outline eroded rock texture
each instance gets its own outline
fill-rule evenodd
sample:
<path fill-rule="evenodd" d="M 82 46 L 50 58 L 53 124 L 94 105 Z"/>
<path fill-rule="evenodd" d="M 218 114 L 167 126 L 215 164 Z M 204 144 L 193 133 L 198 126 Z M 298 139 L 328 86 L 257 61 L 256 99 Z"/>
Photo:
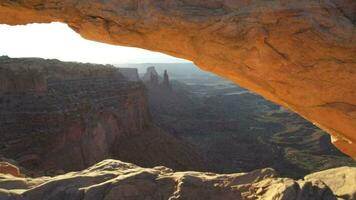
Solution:
<path fill-rule="evenodd" d="M 320 180 L 326 184 L 331 188 L 335 195 L 336 195 L 345 199 L 356 199 L 356 168 L 354 167 L 338 167 L 340 168 L 336 168 L 322 171 L 318 172 L 308 175 L 304 178 L 304 180 L 309 181 L 316 180 Z"/>
<path fill-rule="evenodd" d="M 166 53 L 175 56 L 191 60 L 204 69 L 214 72 L 262 95 L 266 98 L 278 103 L 298 113 L 333 135 L 335 145 L 350 156 L 356 157 L 356 42 L 355 26 L 356 14 L 356 0 L 291 0 L 287 1 L 237 0 L 145 0 L 104 1 L 98 0 L 68 0 L 64 1 L 48 0 L 0 0 L 0 22 L 13 25 L 37 22 L 44 23 L 57 21 L 66 23 L 85 38 L 113 44 L 133 46 Z"/>
<path fill-rule="evenodd" d="M 0 162 L 0 173 L 3 174 L 9 174 L 13 176 L 17 177 L 21 176 L 19 168 L 16 166 L 6 162 Z"/>
<path fill-rule="evenodd" d="M 200 160 L 197 156 L 189 147 L 168 134 L 152 123 L 147 104 L 146 89 L 140 81 L 128 81 L 120 72 L 124 70 L 129 79 L 138 79 L 137 71 L 119 69 L 112 66 L 66 62 L 33 58 L 16 59 L 5 57 L 0 57 L 0 124 L 0 161 L 9 159 L 13 160 L 21 167 L 27 169 L 26 174 L 35 176 L 52 174 L 60 174 L 68 171 L 84 169 L 93 164 L 108 158 L 115 158 L 137 163 L 143 166 L 151 167 L 161 164 L 177 169 L 184 170 L 195 168 L 200 165 Z M 0 165 L 0 171 L 9 169 Z"/>
<path fill-rule="evenodd" d="M 0 174 L 0 199 L 7 200 L 13 199 L 22 200 L 48 199 L 65 200 L 69 199 L 74 200 L 112 200 L 117 199 L 144 200 L 159 200 L 163 199 L 176 200 L 255 200 L 268 200 L 272 199 L 281 200 L 285 199 L 308 200 L 322 199 L 325 200 L 337 199 L 328 186 L 318 179 L 305 181 L 279 177 L 274 170 L 269 168 L 252 171 L 247 173 L 225 174 L 219 174 L 199 172 L 176 172 L 171 169 L 162 166 L 151 168 L 143 168 L 136 165 L 115 160 L 105 160 L 82 171 L 69 173 L 54 177 L 26 178 L 19 178 L 8 175 Z M 330 178 L 337 178 L 342 175 L 344 168 L 337 168 L 333 171 L 338 172 Z M 352 177 L 341 177 L 344 181 L 346 185 L 353 182 Z M 351 168 L 347 171 L 355 173 L 356 168 Z M 354 194 L 353 190 L 349 188 L 348 193 Z"/>

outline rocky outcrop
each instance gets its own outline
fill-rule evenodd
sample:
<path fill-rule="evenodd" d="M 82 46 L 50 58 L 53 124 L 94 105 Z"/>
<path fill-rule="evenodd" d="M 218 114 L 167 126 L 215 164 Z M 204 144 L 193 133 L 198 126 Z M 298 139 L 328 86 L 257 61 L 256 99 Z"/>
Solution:
<path fill-rule="evenodd" d="M 0 74 L 0 81 L 1 79 L 0 88 L 0 94 L 19 93 L 26 93 L 28 92 L 33 93 L 40 94 L 47 91 L 47 80 L 45 76 L 39 72 L 35 70 L 29 69 L 24 73 L 17 73 L 10 70 L 2 69 L 1 69 Z"/>
<path fill-rule="evenodd" d="M 311 174 L 305 177 L 304 180 L 309 181 L 316 180 L 320 180 L 329 186 L 334 193 L 336 195 L 341 198 L 346 199 L 356 199 L 356 167 L 338 167 L 340 168 L 331 169 Z"/>
<path fill-rule="evenodd" d="M 156 91 L 158 96 L 164 95 L 167 96 L 167 93 L 165 92 L 172 92 L 172 88 L 170 82 L 167 70 L 164 70 L 163 76 L 159 75 L 156 70 L 154 66 L 151 66 L 146 68 L 146 72 L 141 78 L 144 83 L 149 90 L 149 91 L 153 91 L 152 90 Z"/>
<path fill-rule="evenodd" d="M 253 91 L 298 113 L 332 135 L 334 144 L 343 151 L 351 156 L 356 158 L 356 122 L 355 118 L 356 98 L 355 88 L 356 74 L 356 36 L 355 32 L 356 4 L 355 0 L 331 0 L 325 1 L 311 0 L 271 1 L 255 0 L 251 1 L 239 0 L 211 0 L 207 1 L 197 0 L 192 1 L 180 0 L 118 1 L 73 1 L 52 1 L 38 0 L 22 1 L 0 0 L 0 22 L 13 25 L 37 22 L 45 23 L 55 21 L 66 23 L 85 38 L 112 44 L 134 46 L 165 53 L 194 61 L 198 66 L 232 80 Z"/>
<path fill-rule="evenodd" d="M 172 90 L 172 89 L 169 78 L 167 70 L 164 70 L 164 72 L 162 86 L 163 87 L 167 90 Z"/>
<path fill-rule="evenodd" d="M 159 76 L 154 66 L 149 66 L 151 67 L 147 67 L 146 70 L 145 74 L 143 75 L 142 80 L 145 82 L 151 82 L 152 85 L 157 84 L 158 84 L 159 80 L 163 78 Z"/>
<path fill-rule="evenodd" d="M 184 75 L 178 76 L 176 71 L 171 72 L 173 79 L 170 83 L 173 90 L 169 90 L 162 85 L 156 88 L 148 87 L 148 103 L 153 121 L 166 131 L 187 142 L 193 144 L 195 148 L 206 161 L 205 170 L 217 173 L 230 173 L 250 171 L 256 169 L 270 167 L 276 170 L 280 175 L 292 178 L 301 178 L 311 173 L 341 166 L 356 166 L 356 162 L 336 149 L 331 142 L 330 136 L 307 121 L 295 114 L 283 109 L 279 106 L 237 86 L 230 82 L 209 74 L 203 74 L 199 76 L 190 75 L 192 71 L 186 70 Z M 160 69 L 163 74 L 164 65 Z"/>
<path fill-rule="evenodd" d="M 62 63 L 58 61 L 48 61 L 41 59 L 10 59 L 3 59 L 0 66 L 1 70 L 7 70 L 16 74 L 15 78 L 10 72 L 3 82 L 14 80 L 15 85 L 19 82 L 30 86 L 25 93 L 19 90 L 9 91 L 1 96 L 0 128 L 1 142 L 0 153 L 5 157 L 17 160 L 19 165 L 28 169 L 35 169 L 39 168 L 44 171 L 55 170 L 79 170 L 109 157 L 112 145 L 123 136 L 138 133 L 148 127 L 150 118 L 146 105 L 144 87 L 138 82 L 128 82 L 112 68 L 102 66 L 98 67 L 82 64 L 82 66 L 69 63 Z M 20 77 L 31 77 L 34 69 L 45 78 L 45 90 L 40 94 L 32 89 L 31 81 L 27 84 L 28 79 Z"/>
<path fill-rule="evenodd" d="M 13 176 L 19 177 L 21 176 L 19 168 L 14 165 L 11 164 L 7 162 L 0 162 L 0 174 L 9 174 Z"/>
<path fill-rule="evenodd" d="M 2 58 L 0 62 L 0 70 L 7 70 L 20 75 L 15 77 L 31 77 L 30 70 L 37 70 L 45 79 L 47 91 L 39 93 L 32 90 L 32 84 L 26 92 L 12 91 L 0 95 L 0 156 L 14 160 L 22 167 L 26 168 L 29 174 L 36 176 L 43 174 L 59 174 L 66 171 L 83 169 L 106 158 L 117 158 L 147 166 L 162 164 L 178 169 L 188 169 L 197 167 L 201 164 L 196 154 L 183 144 L 153 124 L 148 110 L 145 86 L 140 82 L 128 81 L 119 73 L 117 68 L 110 66 L 74 63 L 66 63 L 54 60 L 34 59 L 18 59 Z M 11 76 L 0 81 L 6 82 L 15 78 Z M 25 82 L 30 79 L 16 80 Z"/>
<path fill-rule="evenodd" d="M 119 71 L 124 77 L 130 81 L 139 81 L 140 79 L 139 80 L 138 70 L 135 68 L 121 68 L 120 66 Z"/>
<path fill-rule="evenodd" d="M 15 199 L 21 200 L 50 199 L 65 200 L 69 199 L 74 200 L 113 200 L 120 199 L 141 200 L 145 199 L 156 200 L 166 199 L 175 200 L 257 200 L 268 200 L 272 199 L 281 200 L 285 199 L 308 200 L 322 199 L 325 200 L 336 200 L 336 198 L 331 190 L 322 182 L 318 180 L 308 181 L 300 180 L 296 181 L 292 179 L 279 177 L 272 169 L 267 168 L 246 173 L 228 174 L 219 174 L 199 172 L 176 172 L 171 169 L 162 166 L 151 168 L 143 168 L 136 165 L 115 160 L 105 160 L 82 171 L 68 173 L 60 176 L 52 177 L 28 178 L 16 178 L 0 174 L 0 188 L 5 188 L 0 191 L 0 199 L 6 200 Z"/>

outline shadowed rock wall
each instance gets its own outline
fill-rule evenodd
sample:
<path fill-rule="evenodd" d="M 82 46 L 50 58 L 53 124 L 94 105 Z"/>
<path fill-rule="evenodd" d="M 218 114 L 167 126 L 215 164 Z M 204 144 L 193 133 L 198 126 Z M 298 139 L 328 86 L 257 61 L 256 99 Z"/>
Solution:
<path fill-rule="evenodd" d="M 12 86 L 21 83 L 23 87 L 6 87 L 6 92 L 0 94 L 0 160 L 13 159 L 21 166 L 30 171 L 25 174 L 39 175 L 48 174 L 56 174 L 71 170 L 80 170 L 93 164 L 108 158 L 118 158 L 137 163 L 148 167 L 163 164 L 180 170 L 194 168 L 201 164 L 200 160 L 187 146 L 158 128 L 152 123 L 147 104 L 146 89 L 140 81 L 129 81 L 119 73 L 119 69 L 110 66 L 64 62 L 32 58 L 24 59 L 14 59 L 6 57 L 0 57 L 0 72 L 7 71 L 7 76 L 0 75 L 0 82 Z M 32 81 L 42 77 L 45 81 L 41 83 L 45 91 L 36 91 Z M 128 75 L 134 75 L 131 71 Z"/>

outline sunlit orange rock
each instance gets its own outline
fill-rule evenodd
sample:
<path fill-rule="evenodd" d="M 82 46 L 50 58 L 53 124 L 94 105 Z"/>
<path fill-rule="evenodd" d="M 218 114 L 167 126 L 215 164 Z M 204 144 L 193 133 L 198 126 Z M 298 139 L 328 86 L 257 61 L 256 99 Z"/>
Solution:
<path fill-rule="evenodd" d="M 159 166 L 152 168 L 143 168 L 130 163 L 127 163 L 116 160 L 104 160 L 82 171 L 72 172 L 58 176 L 52 177 L 25 178 L 1 177 L 0 188 L 0 199 L 5 200 L 28 200 L 47 199 L 96 200 L 100 199 L 111 200 L 123 199 L 138 200 L 160 200 L 164 199 L 177 200 L 251 200 L 291 199 L 312 200 L 318 199 L 329 200 L 337 200 L 334 194 L 351 195 L 355 194 L 353 188 L 347 185 L 347 183 L 353 183 L 352 180 L 355 168 L 337 168 L 332 170 L 337 172 L 337 176 L 321 177 L 332 184 L 330 188 L 325 184 L 319 180 L 318 174 L 312 174 L 310 181 L 298 180 L 279 177 L 273 169 L 267 168 L 245 173 L 223 174 L 218 174 L 203 172 L 176 172 L 169 168 L 163 166 Z M 330 178 L 345 181 L 341 184 L 342 188 L 337 188 L 337 182 L 330 181 Z M 344 177 L 347 172 L 353 175 Z M 322 171 L 323 175 L 326 171 Z"/>
<path fill-rule="evenodd" d="M 108 1 L 88 0 L 77 1 L 71 0 L 62 1 L 32 0 L 20 1 L 0 0 L 0 23 L 15 25 L 35 22 L 44 23 L 56 21 L 67 23 L 70 27 L 87 39 L 113 44 L 139 47 L 172 55 L 194 61 L 200 67 L 234 81 L 242 86 L 254 91 L 267 98 L 296 112 L 331 134 L 335 145 L 349 155 L 356 158 L 356 17 L 356 0 L 332 0 L 328 1 L 310 0 L 269 1 L 257 0 L 154 0 L 141 1 L 135 0 Z"/>
<path fill-rule="evenodd" d="M 10 174 L 14 176 L 19 177 L 21 176 L 19 168 L 14 165 L 11 164 L 7 162 L 0 162 L 0 173 L 3 174 Z"/>

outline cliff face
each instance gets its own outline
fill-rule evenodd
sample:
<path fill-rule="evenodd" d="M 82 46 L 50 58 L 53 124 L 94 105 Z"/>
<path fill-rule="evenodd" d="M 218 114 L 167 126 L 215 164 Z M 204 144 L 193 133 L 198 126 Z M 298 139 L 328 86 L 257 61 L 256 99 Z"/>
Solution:
<path fill-rule="evenodd" d="M 205 170 L 220 173 L 229 173 L 250 171 L 256 169 L 270 167 L 274 169 L 280 174 L 287 177 L 300 178 L 310 173 L 340 166 L 356 166 L 356 162 L 336 149 L 331 143 L 330 136 L 310 123 L 304 120 L 297 115 L 281 108 L 281 107 L 239 87 L 239 86 L 210 74 L 204 73 L 193 76 L 190 70 L 185 70 L 185 74 L 178 77 L 176 71 L 171 72 L 173 81 L 169 81 L 168 77 L 154 86 L 150 80 L 145 82 L 148 89 L 148 102 L 153 121 L 165 130 L 182 140 L 192 144 L 206 161 Z M 165 68 L 161 66 L 160 75 L 162 75 Z"/>
<path fill-rule="evenodd" d="M 134 82 L 126 80 L 115 68 L 108 66 L 71 63 L 65 63 L 53 60 L 33 59 L 18 59 L 2 58 L 0 62 L 0 69 L 9 71 L 7 78 L 0 80 L 6 83 L 11 80 L 25 84 L 20 90 L 10 90 L 15 87 L 7 87 L 7 91 L 0 95 L 0 155 L 16 160 L 20 166 L 34 172 L 54 173 L 60 173 L 64 171 L 83 169 L 106 158 L 123 158 L 128 161 L 136 162 L 146 166 L 156 165 L 160 163 L 181 169 L 191 165 L 195 166 L 193 162 L 195 156 L 189 157 L 189 149 L 184 150 L 184 144 L 180 144 L 173 138 L 168 138 L 167 134 L 152 124 L 147 105 L 145 88 L 141 82 Z M 38 77 L 37 73 L 46 78 L 42 85 L 47 90 L 39 92 L 34 90 L 31 77 Z M 163 151 L 171 152 L 171 155 L 158 154 L 152 150 L 146 150 L 149 141 L 155 141 L 160 138 L 155 145 L 161 146 Z M 137 150 L 126 148 L 124 144 L 133 146 L 141 144 L 142 148 Z M 152 154 L 157 154 L 148 162 L 144 158 Z M 162 143 L 170 143 L 171 147 L 162 145 Z M 32 76 L 32 71 L 36 71 L 36 76 Z M 20 76 L 10 76 L 17 72 Z M 135 140 L 131 138 L 142 138 Z M 22 80 L 21 77 L 28 77 Z"/>
<path fill-rule="evenodd" d="M 73 200 L 115 200 L 120 199 L 141 200 L 145 199 L 156 200 L 168 199 L 173 200 L 280 200 L 288 199 L 307 200 L 323 199 L 324 200 L 335 200 L 339 197 L 353 199 L 356 195 L 354 190 L 348 186 L 354 182 L 353 178 L 356 172 L 356 168 L 339 168 L 333 169 L 335 174 L 322 178 L 324 182 L 338 181 L 338 184 L 331 183 L 330 188 L 315 175 L 311 175 L 314 179 L 302 180 L 295 180 L 287 178 L 281 178 L 271 169 L 267 168 L 246 173 L 226 174 L 219 174 L 199 172 L 176 172 L 163 166 L 151 168 L 143 168 L 136 165 L 115 160 L 105 160 L 82 171 L 70 173 L 55 177 L 27 178 L 18 178 L 8 175 L 0 174 L 1 181 L 0 184 L 0 199 L 5 200 L 10 200 L 14 199 L 21 200 L 51 199 L 64 200 L 70 199 Z M 349 174 L 345 177 L 345 172 Z"/>
<path fill-rule="evenodd" d="M 126 76 L 124 77 L 131 81 L 139 81 L 138 70 L 139 69 L 133 68 L 119 68 L 119 72 L 123 75 Z"/>
<path fill-rule="evenodd" d="M 1 69 L 0 74 L 0 94 L 19 93 L 23 93 L 30 92 L 39 94 L 47 91 L 47 82 L 46 78 L 42 74 L 35 70 L 28 69 L 25 73 L 17 73 L 10 70 L 5 69 Z"/>
<path fill-rule="evenodd" d="M 180 1 L 176 0 L 122 1 L 73 1 L 52 1 L 38 0 L 22 1 L 0 0 L 0 22 L 13 25 L 37 22 L 45 23 L 55 21 L 66 23 L 79 34 L 88 39 L 114 44 L 139 47 L 161 52 L 194 61 L 198 66 L 232 80 L 253 91 L 298 113 L 332 135 L 334 144 L 343 151 L 353 157 L 356 157 L 356 123 L 355 119 L 356 101 L 355 85 L 356 77 L 356 50 L 355 19 L 356 2 L 352 0 L 333 0 L 327 1 L 309 0 L 273 1 L 253 0 L 249 1 L 239 0 Z"/>
<path fill-rule="evenodd" d="M 139 82 L 131 82 L 127 81 L 113 69 L 102 67 L 103 71 L 93 66 L 85 68 L 55 61 L 55 65 L 48 67 L 51 63 L 44 60 L 18 59 L 8 59 L 0 64 L 2 70 L 9 71 L 2 80 L 5 84 L 7 91 L 1 95 L 1 108 L 0 117 L 1 137 L 0 141 L 3 145 L 0 150 L 3 155 L 17 160 L 21 166 L 30 169 L 40 168 L 44 170 L 74 170 L 83 169 L 88 166 L 111 156 L 111 152 L 114 142 L 125 136 L 143 132 L 150 124 L 150 119 L 146 104 L 145 89 Z M 39 93 L 36 89 L 38 84 L 32 80 L 37 78 L 39 73 L 44 80 L 39 88 L 47 88 Z M 16 68 L 16 67 L 29 69 L 25 71 Z M 74 70 L 68 69 L 66 65 L 74 68 Z M 20 83 L 22 87 L 17 87 Z"/>

